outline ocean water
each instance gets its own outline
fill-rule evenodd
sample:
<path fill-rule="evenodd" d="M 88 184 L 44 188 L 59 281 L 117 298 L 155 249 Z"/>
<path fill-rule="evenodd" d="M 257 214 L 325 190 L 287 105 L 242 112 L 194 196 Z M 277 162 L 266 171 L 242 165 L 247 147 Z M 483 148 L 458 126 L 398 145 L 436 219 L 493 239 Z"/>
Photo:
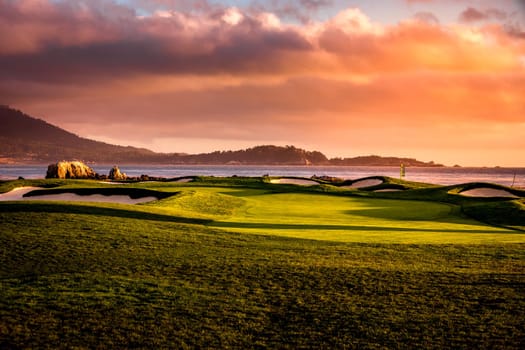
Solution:
<path fill-rule="evenodd" d="M 170 178 L 174 177 L 195 175 L 212 176 L 261 176 L 267 174 L 271 176 L 295 176 L 306 177 L 327 175 L 347 179 L 355 179 L 377 175 L 400 177 L 400 169 L 396 167 L 371 167 L 365 166 L 361 167 L 337 166 L 250 166 L 228 165 L 120 165 L 120 170 L 130 176 L 139 176 L 143 174 L 160 177 Z M 508 186 L 525 187 L 525 168 L 502 168 L 438 167 L 434 168 L 420 167 L 406 167 L 405 180 L 415 181 L 446 185 L 470 182 L 489 182 Z M 45 178 L 47 165 L 0 165 L 0 180 L 16 179 L 21 176 L 27 179 Z M 101 174 L 108 174 L 113 165 L 92 165 L 93 170 Z"/>

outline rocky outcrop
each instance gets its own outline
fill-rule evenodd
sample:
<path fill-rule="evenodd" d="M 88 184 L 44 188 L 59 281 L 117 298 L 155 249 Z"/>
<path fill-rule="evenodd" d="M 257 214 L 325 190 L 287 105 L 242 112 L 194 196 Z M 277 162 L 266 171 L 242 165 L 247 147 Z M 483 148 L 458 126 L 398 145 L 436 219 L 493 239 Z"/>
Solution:
<path fill-rule="evenodd" d="M 73 179 L 93 179 L 98 178 L 98 174 L 92 169 L 88 166 L 82 162 L 78 161 L 62 161 L 55 164 L 50 164 L 47 171 L 46 178 Z"/>
<path fill-rule="evenodd" d="M 120 169 L 116 165 L 110 170 L 108 178 L 114 180 L 125 180 L 127 179 L 127 175 L 125 173 L 121 173 Z"/>

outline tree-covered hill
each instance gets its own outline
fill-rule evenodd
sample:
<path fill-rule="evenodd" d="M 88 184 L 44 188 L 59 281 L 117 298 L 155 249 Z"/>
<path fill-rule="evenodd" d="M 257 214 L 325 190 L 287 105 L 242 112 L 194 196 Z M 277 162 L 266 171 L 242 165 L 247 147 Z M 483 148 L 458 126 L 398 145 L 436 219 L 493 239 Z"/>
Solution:
<path fill-rule="evenodd" d="M 171 153 L 157 153 L 147 149 L 128 146 L 122 146 L 114 145 L 81 137 L 44 121 L 27 115 L 20 111 L 9 107 L 0 105 L 0 163 L 31 163 L 54 162 L 62 160 L 80 160 L 90 163 L 148 164 L 214 164 L 279 165 L 322 165 L 375 166 L 398 166 L 402 163 L 408 166 L 440 166 L 431 162 L 422 162 L 415 159 L 391 157 L 369 156 L 350 158 L 337 158 L 329 159 L 322 153 L 318 151 L 309 151 L 291 146 L 264 145 L 240 150 L 217 151 L 209 153 L 193 154 Z"/>

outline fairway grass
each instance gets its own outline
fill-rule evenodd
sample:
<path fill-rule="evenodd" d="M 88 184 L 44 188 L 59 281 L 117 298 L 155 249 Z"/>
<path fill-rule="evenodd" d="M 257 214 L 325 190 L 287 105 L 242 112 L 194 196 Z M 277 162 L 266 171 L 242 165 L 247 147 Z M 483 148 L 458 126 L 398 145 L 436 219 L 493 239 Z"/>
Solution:
<path fill-rule="evenodd" d="M 364 348 L 406 348 L 521 349 L 525 340 L 525 233 L 503 227 L 521 225 L 522 201 L 469 201 L 467 206 L 449 202 L 374 198 L 358 193 L 298 188 L 233 179 L 230 187 L 226 178 L 200 183 L 151 183 L 122 185 L 167 192 L 175 195 L 154 202 L 136 205 L 100 203 L 35 202 L 0 202 L 0 348 Z M 63 182 L 69 188 L 97 188 L 92 182 Z M 15 187 L 13 183 L 0 183 L 0 192 Z M 514 221 L 504 221 L 508 208 L 512 208 Z M 495 227 L 472 218 L 488 221 L 501 218 Z"/>

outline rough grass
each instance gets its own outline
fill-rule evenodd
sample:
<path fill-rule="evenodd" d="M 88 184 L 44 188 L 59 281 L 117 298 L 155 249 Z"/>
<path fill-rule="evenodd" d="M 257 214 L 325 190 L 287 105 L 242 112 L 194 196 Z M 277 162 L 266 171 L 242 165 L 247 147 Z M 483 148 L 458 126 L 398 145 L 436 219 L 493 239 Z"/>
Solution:
<path fill-rule="evenodd" d="M 463 206 L 463 211 L 468 215 L 479 220 L 490 223 L 494 225 L 511 228 L 522 231 L 525 231 L 525 203 L 523 199 L 519 200 L 505 201 L 500 201 L 485 203 L 473 203 Z"/>
<path fill-rule="evenodd" d="M 132 186 L 179 193 L 172 197 L 144 205 L 97 204 L 36 202 L 0 203 L 0 348 L 393 348 L 521 349 L 525 341 L 525 242 L 523 233 L 484 224 L 465 216 L 459 204 L 343 196 L 336 192 L 331 195 L 287 186 L 280 194 L 275 186 L 236 179 L 233 187 L 226 186 L 227 178 L 214 183 L 188 184 L 136 184 Z M 500 216 L 499 206 L 513 201 L 480 202 L 476 209 L 489 219 Z M 70 187 L 99 186 L 82 182 L 66 182 Z M 300 238 L 292 231 L 302 232 L 306 237 Z"/>

